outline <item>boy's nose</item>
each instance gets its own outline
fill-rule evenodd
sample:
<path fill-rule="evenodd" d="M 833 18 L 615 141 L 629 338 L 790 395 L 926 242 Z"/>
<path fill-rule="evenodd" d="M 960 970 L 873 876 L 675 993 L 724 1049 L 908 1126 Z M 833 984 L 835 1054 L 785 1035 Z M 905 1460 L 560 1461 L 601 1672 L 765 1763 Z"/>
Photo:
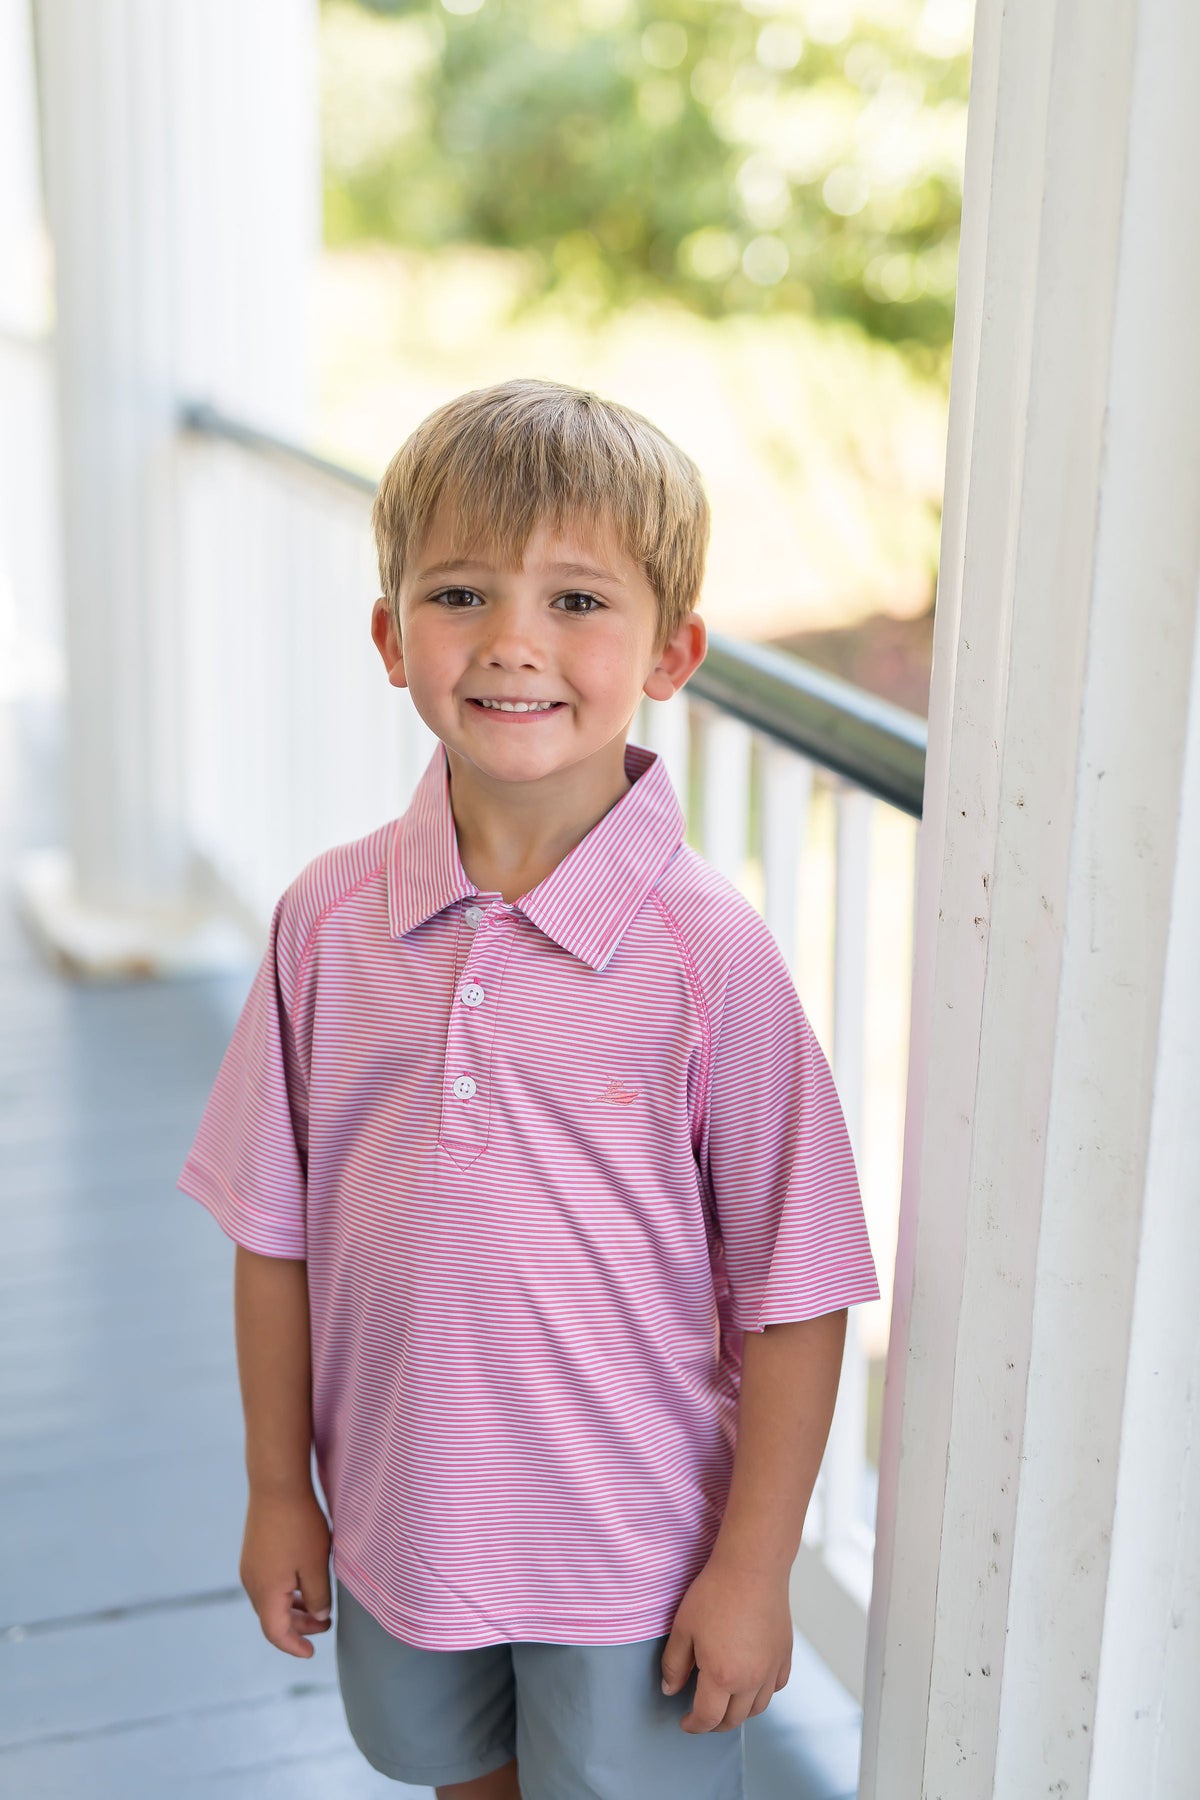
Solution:
<path fill-rule="evenodd" d="M 544 651 L 536 628 L 515 619 L 493 624 L 480 648 L 481 657 L 485 664 L 535 666 L 543 660 Z"/>

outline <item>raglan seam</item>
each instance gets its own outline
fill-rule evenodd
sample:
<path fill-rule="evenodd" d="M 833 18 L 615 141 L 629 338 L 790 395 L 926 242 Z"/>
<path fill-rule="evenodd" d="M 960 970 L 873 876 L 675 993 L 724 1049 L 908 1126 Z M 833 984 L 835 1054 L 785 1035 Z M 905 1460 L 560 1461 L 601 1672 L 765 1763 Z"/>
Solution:
<path fill-rule="evenodd" d="M 704 1117 L 707 1105 L 713 1045 L 711 1016 L 692 954 L 684 938 L 681 926 L 656 888 L 651 894 L 651 899 L 673 938 L 687 977 L 700 1020 L 702 1036 L 702 1054 L 700 1076 L 693 1129 Z"/>
<path fill-rule="evenodd" d="M 318 932 L 328 916 L 369 882 L 386 869 L 387 858 L 386 851 L 381 859 L 348 887 L 330 899 L 310 927 L 302 948 L 295 978 L 295 989 L 297 997 L 302 986 L 308 963 L 316 942 Z M 284 1004 L 289 1023 L 294 1033 L 296 1029 L 292 1011 L 284 998 Z"/>

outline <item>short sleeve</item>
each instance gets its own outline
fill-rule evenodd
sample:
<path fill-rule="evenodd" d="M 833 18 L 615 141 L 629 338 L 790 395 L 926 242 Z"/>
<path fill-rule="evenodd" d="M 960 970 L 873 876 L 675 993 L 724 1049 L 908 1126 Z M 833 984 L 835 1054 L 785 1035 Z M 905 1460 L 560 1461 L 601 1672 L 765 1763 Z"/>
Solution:
<path fill-rule="evenodd" d="M 281 982 L 281 931 L 286 893 L 275 906 L 267 945 L 217 1075 L 191 1149 L 175 1186 L 208 1207 L 224 1231 L 240 1245 L 259 1254 L 303 1259 L 306 1254 L 308 1083 Z"/>
<path fill-rule="evenodd" d="M 710 1068 L 700 1146 L 700 1165 L 710 1190 L 724 1251 L 735 1327 L 759 1332 L 766 1324 L 802 1320 L 880 1297 L 850 1140 L 830 1068 L 804 1012 L 783 957 L 764 923 L 739 945 L 712 1032 Z"/>

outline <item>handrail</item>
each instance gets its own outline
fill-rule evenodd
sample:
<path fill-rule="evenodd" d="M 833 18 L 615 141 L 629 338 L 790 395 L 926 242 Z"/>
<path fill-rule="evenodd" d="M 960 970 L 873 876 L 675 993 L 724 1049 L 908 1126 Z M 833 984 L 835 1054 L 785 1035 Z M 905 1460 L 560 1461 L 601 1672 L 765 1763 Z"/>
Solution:
<path fill-rule="evenodd" d="M 378 485 L 377 481 L 344 466 L 330 461 L 290 441 L 243 421 L 222 413 L 207 403 L 186 403 L 181 410 L 181 428 L 186 431 L 231 442 L 267 460 L 279 463 L 291 471 L 316 476 L 360 497 L 373 498 Z"/>
<path fill-rule="evenodd" d="M 830 770 L 917 819 L 921 817 L 928 728 L 925 719 L 800 659 L 771 648 L 709 632 L 706 659 L 689 679 L 688 687 L 699 697 L 796 752 Z M 191 403 L 182 408 L 181 425 L 186 431 L 231 442 L 256 455 L 327 482 L 361 498 L 372 498 L 377 482 L 248 423 L 225 415 L 206 403 Z"/>
<path fill-rule="evenodd" d="M 709 631 L 706 659 L 689 679 L 688 687 L 749 725 L 917 819 L 921 818 L 928 724 L 923 718 L 800 659 L 767 646 L 734 639 Z"/>

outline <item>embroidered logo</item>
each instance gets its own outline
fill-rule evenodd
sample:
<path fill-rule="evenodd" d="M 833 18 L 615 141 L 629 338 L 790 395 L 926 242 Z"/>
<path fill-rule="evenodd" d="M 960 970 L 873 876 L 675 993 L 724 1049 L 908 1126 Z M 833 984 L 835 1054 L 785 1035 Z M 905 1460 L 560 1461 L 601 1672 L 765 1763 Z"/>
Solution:
<path fill-rule="evenodd" d="M 602 1092 L 593 1097 L 597 1100 L 602 1100 L 621 1105 L 628 1105 L 638 1097 L 638 1091 L 630 1088 L 618 1079 L 612 1078 Z"/>

